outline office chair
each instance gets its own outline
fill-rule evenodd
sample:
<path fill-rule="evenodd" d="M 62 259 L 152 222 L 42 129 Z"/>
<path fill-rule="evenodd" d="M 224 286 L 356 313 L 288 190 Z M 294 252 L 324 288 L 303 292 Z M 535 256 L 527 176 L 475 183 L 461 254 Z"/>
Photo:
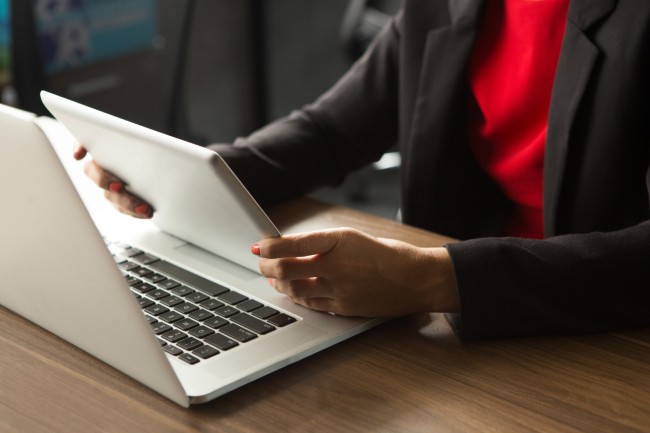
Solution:
<path fill-rule="evenodd" d="M 360 57 L 377 34 L 397 11 L 401 4 L 401 0 L 350 0 L 343 18 L 340 32 L 342 44 L 345 52 L 350 61 L 354 61 Z"/>
<path fill-rule="evenodd" d="M 350 0 L 343 18 L 340 32 L 343 49 L 351 64 L 363 54 L 379 31 L 389 22 L 391 18 L 398 10 L 401 5 L 401 0 Z M 361 202 L 368 200 L 368 184 L 373 173 L 399 169 L 401 162 L 400 154 L 395 149 L 385 153 L 380 160 L 372 164 L 370 169 L 359 173 L 353 178 L 348 191 L 348 196 L 352 201 Z"/>

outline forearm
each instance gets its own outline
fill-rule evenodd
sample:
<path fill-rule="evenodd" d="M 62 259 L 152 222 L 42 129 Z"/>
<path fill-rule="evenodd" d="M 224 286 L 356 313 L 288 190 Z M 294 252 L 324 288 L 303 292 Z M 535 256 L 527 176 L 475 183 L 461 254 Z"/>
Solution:
<path fill-rule="evenodd" d="M 398 58 L 399 16 L 391 25 L 384 29 L 364 57 L 353 66 L 333 87 L 315 102 L 292 114 L 263 128 L 250 136 L 236 141 L 233 146 L 223 145 L 210 146 L 220 153 L 257 200 L 266 205 L 297 197 L 324 185 L 338 185 L 352 171 L 379 159 L 388 148 L 396 142 L 397 132 L 397 82 L 395 78 Z"/>
<path fill-rule="evenodd" d="M 650 253 L 650 222 L 646 222 L 617 232 L 568 235 L 541 240 L 531 240 L 512 238 L 477 239 L 447 246 L 453 260 L 459 288 L 461 311 L 460 337 L 467 340 L 558 333 L 580 333 L 599 332 L 650 325 L 650 266 L 646 263 Z"/>
<path fill-rule="evenodd" d="M 221 155 L 260 204 L 269 205 L 295 198 L 324 185 L 335 185 L 341 181 L 344 176 L 344 171 L 339 158 L 328 143 L 334 142 L 343 147 L 341 138 L 335 137 L 333 131 L 326 135 L 305 112 L 296 112 L 292 116 L 270 124 L 248 137 L 238 140 L 232 145 L 215 145 L 209 146 Z"/>

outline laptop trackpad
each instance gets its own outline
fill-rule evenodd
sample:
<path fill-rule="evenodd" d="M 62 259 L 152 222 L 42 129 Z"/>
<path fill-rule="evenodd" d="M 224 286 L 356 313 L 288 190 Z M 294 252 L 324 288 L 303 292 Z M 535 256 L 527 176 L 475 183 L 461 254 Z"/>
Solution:
<path fill-rule="evenodd" d="M 220 257 L 192 244 L 186 243 L 174 248 L 174 251 L 178 253 L 183 257 L 208 265 L 212 268 L 231 276 L 233 276 L 241 280 L 248 281 L 259 278 L 259 274 L 253 272 L 226 259 Z"/>

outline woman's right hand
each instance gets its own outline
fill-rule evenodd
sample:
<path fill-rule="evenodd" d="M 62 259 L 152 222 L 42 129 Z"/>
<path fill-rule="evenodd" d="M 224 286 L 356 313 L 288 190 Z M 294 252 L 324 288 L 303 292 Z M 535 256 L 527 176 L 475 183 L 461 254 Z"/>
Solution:
<path fill-rule="evenodd" d="M 94 181 L 99 187 L 103 189 L 105 198 L 110 201 L 116 209 L 125 214 L 138 218 L 147 219 L 153 217 L 153 210 L 152 206 L 139 197 L 131 193 L 126 190 L 124 181 L 105 170 L 92 158 L 85 164 L 84 169 L 86 175 Z M 76 160 L 82 160 L 86 157 L 87 153 L 86 149 L 80 144 L 74 151 L 73 155 Z"/>

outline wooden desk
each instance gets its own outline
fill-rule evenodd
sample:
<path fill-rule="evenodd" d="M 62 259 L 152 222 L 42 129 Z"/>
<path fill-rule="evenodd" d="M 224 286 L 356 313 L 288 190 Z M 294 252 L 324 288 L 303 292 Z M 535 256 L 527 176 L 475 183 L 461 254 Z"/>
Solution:
<path fill-rule="evenodd" d="M 537 338 L 464 344 L 459 342 L 441 315 L 422 315 L 397 319 L 248 385 L 207 404 L 185 410 L 129 378 L 11 312 L 0 309 L 0 432 L 423 432 L 510 432 L 533 431 L 562 432 L 613 432 L 650 431 L 650 329 L 594 336 Z M 375 235 L 395 237 L 423 246 L 436 246 L 447 239 L 353 211 L 308 201 L 275 208 L 271 216 L 285 228 L 299 221 L 328 228 L 343 225 L 361 228 Z"/>

